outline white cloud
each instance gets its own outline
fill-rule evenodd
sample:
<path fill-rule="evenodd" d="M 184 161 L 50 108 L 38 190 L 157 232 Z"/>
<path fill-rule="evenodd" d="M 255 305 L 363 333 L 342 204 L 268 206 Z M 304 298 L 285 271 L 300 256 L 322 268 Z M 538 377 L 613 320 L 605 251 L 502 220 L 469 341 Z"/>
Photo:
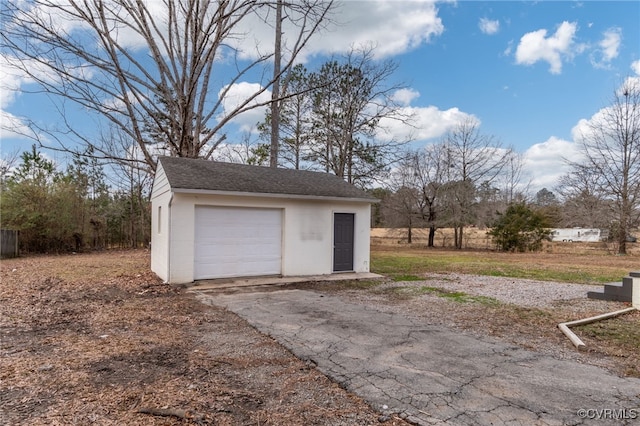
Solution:
<path fill-rule="evenodd" d="M 566 160 L 575 161 L 579 159 L 580 153 L 575 143 L 554 137 L 550 137 L 547 141 L 533 145 L 524 153 L 524 160 L 523 173 L 526 181 L 530 180 L 531 189 L 534 193 L 543 188 L 551 189 L 557 185 L 559 178 L 570 170 Z"/>
<path fill-rule="evenodd" d="M 32 59 L 19 59 L 13 56 L 4 54 L 0 54 L 0 90 L 2 90 L 2 95 L 0 99 L 0 108 L 5 108 L 14 102 L 23 87 L 30 84 L 35 83 L 34 78 L 42 81 L 46 83 L 54 83 L 60 80 L 59 76 L 41 63 Z M 22 69 L 29 69 L 33 77 L 26 74 Z"/>
<path fill-rule="evenodd" d="M 618 56 L 619 52 L 619 48 L 621 43 L 622 34 L 622 30 L 619 28 L 611 28 L 604 33 L 604 38 L 599 44 L 603 52 L 603 60 L 610 61 Z"/>
<path fill-rule="evenodd" d="M 16 59 L 6 55 L 0 54 L 0 140 L 15 139 L 25 139 L 27 135 L 33 134 L 26 123 L 21 119 L 6 110 L 16 101 L 20 94 L 21 87 L 33 81 L 30 78 L 12 66 Z"/>
<path fill-rule="evenodd" d="M 19 94 L 19 90 L 23 80 L 20 76 L 7 72 L 8 70 L 5 65 L 0 65 L 0 79 L 1 83 L 0 90 L 0 109 L 4 109 L 13 104 Z M 3 62 L 1 57 L 0 55 L 0 62 Z"/>
<path fill-rule="evenodd" d="M 571 159 L 572 161 L 580 159 L 580 154 L 577 150 L 577 146 L 588 140 L 592 137 L 594 132 L 598 132 L 611 126 L 611 116 L 618 114 L 612 110 L 616 108 L 612 106 L 605 106 L 596 112 L 589 118 L 580 119 L 571 130 L 571 135 L 574 142 L 574 152 L 571 153 L 577 157 Z M 618 93 L 617 96 L 621 96 L 624 88 L 633 85 L 640 88 L 640 60 L 631 63 L 632 70 L 636 72 L 636 76 L 629 76 L 617 89 Z"/>
<path fill-rule="evenodd" d="M 439 35 L 444 31 L 444 26 L 439 18 L 435 0 L 396 1 L 380 0 L 371 0 L 364 3 L 357 1 L 338 1 L 334 10 L 328 16 L 334 24 L 325 29 L 320 37 L 314 36 L 305 48 L 305 55 L 341 53 L 348 51 L 351 47 L 373 43 L 377 48 L 375 53 L 380 57 L 388 57 L 411 50 Z M 274 18 L 273 10 L 265 9 L 261 12 L 247 15 L 233 31 L 238 37 L 229 40 L 229 44 L 240 49 L 240 57 L 244 59 L 255 59 L 260 51 L 261 55 L 273 51 L 274 30 L 272 22 Z M 79 21 L 70 19 L 63 11 L 67 6 L 64 0 L 53 1 L 54 7 L 43 5 L 31 6 L 29 9 L 43 16 L 61 31 L 71 33 L 84 30 L 88 27 Z M 144 48 L 146 44 L 140 34 L 126 26 L 121 26 L 111 33 L 122 46 L 134 49 Z M 160 1 L 149 1 L 145 3 L 150 17 L 157 26 L 157 31 L 166 37 L 168 30 L 166 5 Z M 295 11 L 287 10 L 292 17 L 283 21 L 284 40 L 291 36 L 290 45 L 294 44 L 298 32 L 296 27 L 302 20 L 300 16 L 294 16 Z M 118 15 L 118 19 L 130 20 L 125 9 L 112 8 L 108 13 Z M 240 35 L 247 34 L 247 38 Z"/>
<path fill-rule="evenodd" d="M 593 132 L 598 129 L 609 128 L 614 124 L 611 120 L 611 117 L 618 114 L 615 110 L 615 106 L 609 105 L 602 108 L 595 113 L 588 119 L 581 119 L 571 130 L 573 140 L 578 143 L 582 142 L 586 139 L 589 139 Z M 632 86 L 640 87 L 640 76 L 630 76 L 618 87 L 616 96 L 622 96 L 622 92 L 631 85 Z"/>
<path fill-rule="evenodd" d="M 553 35 L 547 37 L 547 29 L 542 29 L 528 33 L 521 37 L 520 41 L 515 54 L 517 64 L 530 65 L 534 64 L 539 61 L 544 61 L 549 63 L 550 67 L 550 72 L 554 74 L 559 74 L 562 70 L 563 59 L 572 57 L 577 52 L 584 48 L 584 46 L 575 46 L 574 39 L 577 29 L 577 24 L 564 21 L 557 29 Z"/>
<path fill-rule="evenodd" d="M 570 167 L 566 161 L 581 162 L 585 158 L 580 148 L 582 143 L 594 130 L 606 125 L 608 118 L 612 114 L 607 106 L 597 111 L 589 118 L 580 119 L 571 130 L 571 141 L 551 137 L 547 141 L 533 145 L 524 154 L 525 163 L 524 172 L 531 181 L 532 190 L 536 191 L 545 187 L 549 190 L 556 185 L 559 178 L 570 171 Z M 639 77 L 629 77 L 629 79 L 637 79 L 640 85 L 640 60 L 632 63 L 631 68 Z M 622 84 L 628 84 L 628 80 Z"/>
<path fill-rule="evenodd" d="M 636 74 L 628 76 L 623 85 L 623 87 L 627 87 L 631 86 L 640 87 L 640 60 L 638 60 L 634 62 L 630 65 L 631 70 Z"/>
<path fill-rule="evenodd" d="M 375 53 L 378 57 L 386 57 L 399 54 L 415 48 L 427 42 L 444 31 L 444 27 L 439 17 L 435 2 L 428 0 L 401 2 L 377 0 L 368 3 L 363 8 L 363 3 L 347 1 L 337 3 L 338 7 L 331 17 L 335 23 L 331 28 L 325 29 L 321 35 L 314 36 L 306 47 L 305 54 L 307 58 L 317 54 L 343 53 L 361 45 L 368 44 L 376 46 Z M 245 38 L 239 36 L 236 40 L 237 46 L 242 49 L 241 58 L 256 58 L 259 50 L 263 55 L 273 49 L 273 27 L 255 15 L 253 18 L 244 20 L 236 30 L 238 34 L 246 33 L 251 35 Z M 7 63 L 15 58 L 0 58 L 0 71 L 3 91 L 0 101 L 0 108 L 5 109 L 13 103 L 20 90 L 33 81 L 24 75 L 10 75 L 4 70 Z M 59 9 L 42 6 L 31 6 L 32 10 L 51 20 L 52 25 L 63 32 L 79 34 L 87 27 L 77 21 L 67 19 L 62 11 L 65 7 L 63 3 Z M 125 28 L 121 28 L 113 35 L 122 46 L 136 49 L 143 46 L 139 35 Z M 166 34 L 166 11 L 163 2 L 147 2 L 148 11 L 158 24 L 158 31 Z M 254 119 L 263 116 L 264 108 L 244 114 L 233 121 L 244 127 L 255 125 Z M 293 37 L 296 33 L 290 19 L 284 19 L 284 34 Z M 240 83 L 234 89 L 236 98 L 241 99 L 243 94 L 239 92 L 247 88 L 247 83 Z M 234 95 L 225 100 L 225 110 L 230 111 Z M 29 65 L 30 69 L 41 69 L 46 73 L 46 67 L 34 63 Z M 409 103 L 412 96 L 409 92 L 397 94 L 406 98 L 403 102 Z M 42 75 L 47 81 L 55 83 L 56 75 L 49 76 Z M 105 102 L 106 106 L 119 105 L 116 99 Z M 79 69 L 75 72 L 89 72 L 89 69 Z"/>
<path fill-rule="evenodd" d="M 412 101 L 420 96 L 419 92 L 413 89 L 408 88 L 398 90 L 393 94 L 392 99 L 399 104 L 404 106 L 408 106 Z"/>
<path fill-rule="evenodd" d="M 484 34 L 492 35 L 498 33 L 500 29 L 500 22 L 497 20 L 491 20 L 485 17 L 481 18 L 478 25 L 481 30 Z"/>
<path fill-rule="evenodd" d="M 514 44 L 513 40 L 510 40 L 507 46 L 503 52 L 503 55 L 506 56 L 510 56 L 512 51 L 513 51 L 513 44 Z"/>
<path fill-rule="evenodd" d="M 37 138 L 37 134 L 20 118 L 4 110 L 0 110 L 0 141 L 11 139 L 24 139 Z"/>
<path fill-rule="evenodd" d="M 124 97 L 112 97 L 102 102 L 105 109 L 112 111 L 125 111 L 127 106 Z M 128 100 L 131 104 L 137 104 L 138 102 L 132 91 L 128 91 L 126 96 Z"/>
<path fill-rule="evenodd" d="M 395 1 L 381 0 L 370 0 L 365 3 L 358 1 L 339 1 L 335 3 L 335 8 L 327 17 L 334 23 L 322 31 L 321 36 L 315 35 L 306 46 L 303 56 L 307 58 L 317 54 L 330 54 L 347 52 L 354 46 L 373 44 L 377 46 L 375 53 L 378 57 L 390 57 L 413 49 L 441 34 L 445 31 L 434 0 Z M 235 37 L 228 39 L 229 45 L 239 49 L 240 59 L 255 59 L 259 56 L 273 52 L 274 33 L 273 22 L 275 15 L 272 9 L 265 8 L 257 13 L 247 14 L 234 30 Z M 69 33 L 80 31 L 88 27 L 76 20 L 70 20 L 62 11 L 66 3 L 62 0 L 53 8 L 46 6 L 35 6 L 31 8 L 51 20 L 53 26 Z M 111 33 L 121 45 L 134 50 L 144 48 L 146 43 L 139 33 L 126 26 L 120 26 Z M 149 1 L 145 3 L 150 17 L 156 25 L 157 31 L 166 38 L 168 31 L 166 4 L 161 1 Z M 294 11 L 286 10 L 292 19 L 283 19 L 283 38 L 285 45 L 292 46 L 296 41 L 299 30 L 297 26 L 303 20 L 303 16 L 296 16 Z M 125 9 L 114 8 L 108 12 L 122 20 L 130 20 Z M 283 54 L 286 58 L 286 47 Z"/>
<path fill-rule="evenodd" d="M 424 141 L 441 137 L 448 131 L 466 119 L 475 117 L 456 108 L 452 108 L 443 111 L 434 106 L 420 107 L 412 107 L 408 106 L 401 109 L 402 114 L 411 117 L 411 125 L 391 118 L 385 118 L 381 119 L 379 124 L 380 128 L 376 136 L 381 140 L 386 141 L 394 140 L 405 141 L 409 140 L 416 141 Z"/>
<path fill-rule="evenodd" d="M 579 142 L 583 140 L 591 131 L 592 126 L 598 121 L 602 121 L 604 109 L 602 109 L 595 114 L 589 119 L 582 119 L 573 127 L 571 131 L 572 137 L 574 141 Z"/>
<path fill-rule="evenodd" d="M 612 60 L 618 57 L 622 38 L 622 30 L 616 26 L 607 30 L 603 35 L 603 39 L 598 43 L 598 47 L 592 52 L 591 61 L 595 68 L 607 68 Z"/>
<path fill-rule="evenodd" d="M 408 104 L 418 98 L 420 93 L 409 88 L 399 90 L 394 93 L 394 100 L 404 106 L 400 108 L 399 113 L 406 117 L 411 117 L 411 125 L 392 118 L 383 118 L 379 124 L 379 130 L 375 137 L 383 141 L 397 140 L 402 141 L 411 140 L 420 141 L 438 138 L 442 136 L 456 125 L 466 119 L 475 117 L 456 108 L 451 108 L 447 110 L 440 110 L 436 106 L 418 107 L 413 107 Z M 262 88 L 259 83 L 242 82 L 232 86 L 223 102 L 224 112 L 230 112 L 249 97 Z M 248 133 L 255 133 L 257 123 L 263 121 L 268 106 L 261 106 L 234 117 L 231 122 L 238 126 L 241 132 Z M 252 104 L 260 103 L 270 100 L 271 92 L 267 90 L 260 95 Z"/>
<path fill-rule="evenodd" d="M 9 112 L 11 107 L 21 95 L 29 90 L 29 86 L 35 84 L 37 79 L 47 84 L 60 84 L 60 76 L 55 73 L 37 60 L 29 59 L 21 59 L 5 54 L 0 54 L 0 139 L 25 139 L 32 138 L 46 141 L 46 136 L 38 133 L 29 127 L 28 123 L 18 116 Z M 78 68 L 71 71 L 71 73 L 89 72 L 89 70 Z M 20 69 L 28 69 L 33 75 L 28 75 Z"/>
<path fill-rule="evenodd" d="M 70 19 L 69 13 L 73 13 L 73 9 L 67 0 L 47 2 L 32 2 L 22 1 L 19 7 L 20 12 L 16 15 L 17 19 L 8 25 L 21 25 L 25 22 L 30 22 L 36 17 L 58 33 L 69 33 L 77 29 L 86 27 L 86 24 L 82 24 L 78 19 Z M 25 18 L 26 15 L 31 18 Z"/>
<path fill-rule="evenodd" d="M 334 18 L 338 22 L 333 27 L 324 31 L 321 36 L 313 38 L 309 44 L 306 55 L 323 54 L 337 54 L 347 52 L 354 46 L 372 45 L 376 46 L 375 53 L 378 58 L 389 57 L 410 51 L 430 41 L 444 32 L 444 25 L 439 17 L 435 2 L 429 0 L 409 1 L 401 1 L 376 0 L 364 3 L 359 1 L 345 1 L 339 3 Z"/>
<path fill-rule="evenodd" d="M 38 16 L 59 34 L 72 34 L 76 37 L 86 30 L 91 32 L 89 24 L 77 19 L 72 18 L 78 13 L 68 0 L 55 0 L 48 2 L 40 2 L 27 6 L 28 2 L 24 2 L 23 13 L 33 16 Z M 143 48 L 147 45 L 143 36 L 129 26 L 120 24 L 113 24 L 110 33 L 120 46 L 136 50 Z M 109 5 L 99 12 L 93 4 L 78 6 L 94 16 L 104 13 L 107 22 L 113 23 L 132 22 L 131 14 L 127 12 L 126 8 Z M 159 31 L 166 37 L 168 23 L 166 7 L 162 1 L 146 1 L 145 4 L 148 14 Z M 91 38 L 86 38 L 87 46 L 91 43 L 98 45 L 97 41 Z M 21 25 L 23 20 L 19 16 L 14 25 Z"/>
<path fill-rule="evenodd" d="M 223 111 L 222 115 L 230 113 L 262 89 L 262 86 L 258 83 L 240 82 L 230 86 L 228 92 L 222 101 Z M 231 121 L 240 127 L 240 131 L 245 132 L 254 132 L 257 124 L 264 120 L 265 114 L 268 106 L 259 106 L 240 114 L 232 119 Z M 271 98 L 271 92 L 268 89 L 260 94 L 253 100 L 248 105 L 255 105 L 260 103 L 269 101 Z M 220 91 L 219 95 L 222 96 L 222 92 L 227 86 Z"/>
<path fill-rule="evenodd" d="M 536 191 L 545 187 L 550 189 L 556 185 L 559 178 L 570 171 L 570 167 L 566 162 L 581 162 L 585 159 L 580 147 L 582 143 L 594 130 L 606 125 L 611 112 L 607 106 L 597 111 L 589 118 L 580 119 L 571 130 L 571 141 L 551 137 L 547 141 L 533 145 L 524 154 L 525 161 L 524 172 L 531 181 L 532 190 Z M 631 66 L 634 71 L 640 71 L 640 61 L 636 61 Z"/>

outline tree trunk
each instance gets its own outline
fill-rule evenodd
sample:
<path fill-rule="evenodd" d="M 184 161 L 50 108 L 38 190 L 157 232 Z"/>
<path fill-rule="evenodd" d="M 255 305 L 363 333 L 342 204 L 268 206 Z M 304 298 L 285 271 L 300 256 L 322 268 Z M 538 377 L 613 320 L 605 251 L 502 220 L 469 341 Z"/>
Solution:
<path fill-rule="evenodd" d="M 626 255 L 627 253 L 626 247 L 627 233 L 626 225 L 622 223 L 622 220 L 619 225 L 618 234 L 618 254 L 621 255 Z"/>
<path fill-rule="evenodd" d="M 271 133 L 270 156 L 270 167 L 277 168 L 278 164 L 279 135 L 280 115 L 280 84 L 281 62 L 281 49 L 282 27 L 282 10 L 283 4 L 282 0 L 277 0 L 276 9 L 276 26 L 274 60 L 274 78 L 272 90 L 271 115 Z"/>
<path fill-rule="evenodd" d="M 460 225 L 462 226 L 456 226 L 455 229 L 455 248 L 458 249 L 462 249 L 463 234 L 463 230 L 464 226 Z"/>

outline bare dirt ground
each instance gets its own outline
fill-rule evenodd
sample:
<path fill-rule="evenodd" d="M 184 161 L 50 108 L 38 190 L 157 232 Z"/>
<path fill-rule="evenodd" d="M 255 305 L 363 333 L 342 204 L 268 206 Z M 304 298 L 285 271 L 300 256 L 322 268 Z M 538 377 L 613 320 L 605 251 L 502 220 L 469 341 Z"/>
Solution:
<path fill-rule="evenodd" d="M 218 424 L 223 425 L 336 425 L 407 424 L 398 418 L 383 418 L 367 404 L 330 381 L 311 365 L 298 359 L 272 339 L 257 332 L 243 320 L 229 312 L 202 304 L 183 289 L 164 285 L 149 270 L 149 251 L 140 250 L 61 256 L 28 257 L 0 262 L 0 424 L 57 425 L 77 424 L 122 425 Z M 469 286 L 468 277 L 460 284 L 452 277 L 425 277 L 423 282 L 351 282 L 298 284 L 294 287 L 337 293 L 362 303 L 375 303 L 420 317 L 431 323 L 456 328 L 466 333 L 488 335 L 534 350 L 603 367 L 622 375 L 640 376 L 640 359 L 637 347 L 640 313 L 629 314 L 612 321 L 614 338 L 596 330 L 579 330 L 588 350 L 578 352 L 557 328 L 557 323 L 619 309 L 626 304 L 581 299 L 560 301 L 536 307 L 494 303 L 491 298 L 456 297 L 459 284 Z"/>
<path fill-rule="evenodd" d="M 268 337 L 261 334 L 230 312 L 203 305 L 185 291 L 162 284 L 149 270 L 149 253 L 145 251 L 117 251 L 92 254 L 33 257 L 1 261 L 0 269 L 0 424 L 15 425 L 161 425 L 194 424 L 243 425 L 367 425 L 374 424 L 401 425 L 406 423 L 396 418 L 383 418 L 359 398 L 351 395 Z"/>

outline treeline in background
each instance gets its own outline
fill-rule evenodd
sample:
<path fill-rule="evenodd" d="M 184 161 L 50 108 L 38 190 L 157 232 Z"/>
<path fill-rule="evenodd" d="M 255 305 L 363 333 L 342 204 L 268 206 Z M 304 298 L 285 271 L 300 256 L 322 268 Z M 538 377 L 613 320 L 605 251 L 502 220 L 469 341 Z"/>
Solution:
<path fill-rule="evenodd" d="M 148 173 L 121 163 L 113 167 L 110 174 L 88 153 L 84 156 L 76 156 L 63 171 L 34 147 L 29 151 L 23 152 L 14 164 L 4 163 L 0 174 L 2 195 L 0 207 L 0 219 L 3 229 L 17 230 L 19 234 L 19 248 L 21 253 L 50 253 L 105 249 L 110 248 L 136 248 L 148 246 L 150 242 L 150 200 L 151 179 Z"/>

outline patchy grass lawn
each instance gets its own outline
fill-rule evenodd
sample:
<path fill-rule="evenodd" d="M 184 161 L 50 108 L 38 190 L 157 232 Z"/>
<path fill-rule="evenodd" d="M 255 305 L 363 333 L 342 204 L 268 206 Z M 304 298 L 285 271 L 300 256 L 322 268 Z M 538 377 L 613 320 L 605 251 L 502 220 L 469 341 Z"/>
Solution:
<path fill-rule="evenodd" d="M 630 272 L 638 268 L 638 256 L 628 256 L 554 253 L 508 253 L 476 250 L 470 251 L 447 250 L 405 246 L 396 247 L 386 246 L 372 246 L 371 259 L 371 271 L 402 280 L 402 276 L 410 275 L 417 276 L 426 272 L 435 273 L 445 273 L 454 272 L 458 273 L 531 279 L 549 281 L 596 284 L 619 281 Z"/>

